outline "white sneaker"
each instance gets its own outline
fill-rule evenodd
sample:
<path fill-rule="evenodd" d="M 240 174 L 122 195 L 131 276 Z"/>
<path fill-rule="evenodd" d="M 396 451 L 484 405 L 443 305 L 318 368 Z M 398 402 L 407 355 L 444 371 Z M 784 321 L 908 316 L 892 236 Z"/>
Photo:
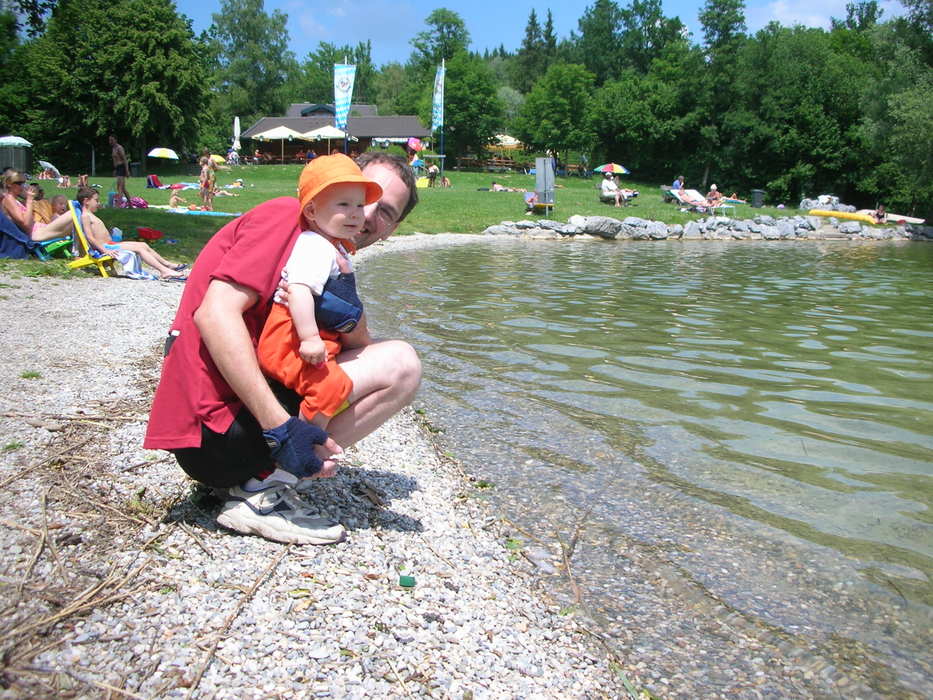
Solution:
<path fill-rule="evenodd" d="M 313 511 L 310 506 L 302 501 L 288 484 L 267 480 L 268 486 L 255 491 L 248 491 L 238 485 L 230 489 L 228 498 L 217 518 L 217 522 L 222 526 L 243 534 L 253 534 L 278 542 L 298 544 L 331 544 L 345 540 L 345 531 L 342 525 Z"/>

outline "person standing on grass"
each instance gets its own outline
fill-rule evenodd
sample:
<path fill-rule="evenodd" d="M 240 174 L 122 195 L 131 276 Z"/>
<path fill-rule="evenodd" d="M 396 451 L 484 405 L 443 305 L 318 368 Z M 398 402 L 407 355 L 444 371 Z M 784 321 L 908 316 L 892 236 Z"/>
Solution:
<path fill-rule="evenodd" d="M 301 544 L 330 544 L 345 539 L 344 526 L 315 512 L 294 490 L 299 479 L 333 477 L 338 467 L 335 458 L 345 448 L 369 434 L 411 401 L 421 381 L 421 364 L 413 348 L 403 341 L 373 339 L 363 316 L 352 333 L 342 336 L 343 348 L 335 360 L 353 384 L 345 408 L 329 421 L 326 431 L 297 417 L 300 397 L 280 385 L 271 385 L 261 372 L 255 348 L 269 314 L 282 271 L 301 232 L 299 200 L 283 196 L 260 205 L 221 228 L 205 246 L 195 262 L 170 331 L 162 372 L 153 402 L 144 448 L 170 450 L 188 475 L 204 485 L 228 490 L 217 522 L 232 530 L 281 542 Z M 355 240 L 358 249 L 387 238 L 417 203 L 414 175 L 401 157 L 375 152 L 362 154 L 357 162 L 364 176 L 382 187 L 382 199 L 364 206 L 364 225 Z"/>
<path fill-rule="evenodd" d="M 114 176 L 116 179 L 116 193 L 122 197 L 126 206 L 129 206 L 130 196 L 126 188 L 126 178 L 130 173 L 130 167 L 125 150 L 117 141 L 115 136 L 112 134 L 107 138 L 111 147 L 114 170 Z"/>

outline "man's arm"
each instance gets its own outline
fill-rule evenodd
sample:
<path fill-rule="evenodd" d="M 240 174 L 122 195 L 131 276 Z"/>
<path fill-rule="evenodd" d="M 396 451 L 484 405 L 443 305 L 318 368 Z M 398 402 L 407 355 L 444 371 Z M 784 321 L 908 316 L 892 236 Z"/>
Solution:
<path fill-rule="evenodd" d="M 243 286 L 214 279 L 209 285 L 203 301 L 194 315 L 194 321 L 214 362 L 226 381 L 265 431 L 281 425 L 289 419 L 289 415 L 276 399 L 260 369 L 254 347 L 242 314 L 258 300 L 258 294 L 253 290 Z"/>
<path fill-rule="evenodd" d="M 118 148 L 118 157 L 126 168 L 127 174 L 129 174 L 129 163 L 126 154 L 125 150 L 121 144 Z"/>

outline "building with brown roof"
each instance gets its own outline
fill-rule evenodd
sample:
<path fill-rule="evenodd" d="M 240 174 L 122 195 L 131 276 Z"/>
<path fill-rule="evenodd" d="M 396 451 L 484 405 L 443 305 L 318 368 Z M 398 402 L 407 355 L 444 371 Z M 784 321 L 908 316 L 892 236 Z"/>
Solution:
<path fill-rule="evenodd" d="M 422 139 L 430 137 L 431 132 L 421 124 L 420 119 L 414 115 L 379 116 L 375 104 L 352 104 L 348 120 L 347 131 L 355 140 L 352 147 L 362 152 L 374 145 L 385 146 L 389 143 L 404 143 L 410 136 Z M 263 117 L 241 134 L 241 139 L 248 139 L 279 126 L 284 126 L 299 133 L 306 133 L 324 126 L 334 126 L 335 107 L 329 104 L 295 103 L 288 106 L 284 117 Z M 295 139 L 284 144 L 285 159 L 290 160 L 300 151 L 313 150 L 319 155 L 327 152 L 327 141 L 311 142 Z"/>

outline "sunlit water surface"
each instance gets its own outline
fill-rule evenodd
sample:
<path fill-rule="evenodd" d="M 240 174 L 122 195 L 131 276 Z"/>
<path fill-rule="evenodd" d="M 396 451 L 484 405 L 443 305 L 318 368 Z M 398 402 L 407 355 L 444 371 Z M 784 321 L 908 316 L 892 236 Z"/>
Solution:
<path fill-rule="evenodd" d="M 361 278 L 372 324 L 383 335 L 405 338 L 417 347 L 425 365 L 425 382 L 417 401 L 449 450 L 477 477 L 494 485 L 481 493 L 518 527 L 516 537 L 531 547 L 538 540 L 557 552 L 576 537 L 572 569 L 590 612 L 626 653 L 640 654 L 658 665 L 688 666 L 693 650 L 678 661 L 674 640 L 711 648 L 705 665 L 740 663 L 744 656 L 717 649 L 715 626 L 738 613 L 743 632 L 774 648 L 789 643 L 880 693 L 930 693 L 933 454 L 933 246 L 921 244 L 554 243 L 485 240 L 474 244 L 385 255 L 365 267 Z M 560 596 L 573 603 L 566 576 L 553 577 Z M 711 689 L 729 681 L 710 677 Z"/>

